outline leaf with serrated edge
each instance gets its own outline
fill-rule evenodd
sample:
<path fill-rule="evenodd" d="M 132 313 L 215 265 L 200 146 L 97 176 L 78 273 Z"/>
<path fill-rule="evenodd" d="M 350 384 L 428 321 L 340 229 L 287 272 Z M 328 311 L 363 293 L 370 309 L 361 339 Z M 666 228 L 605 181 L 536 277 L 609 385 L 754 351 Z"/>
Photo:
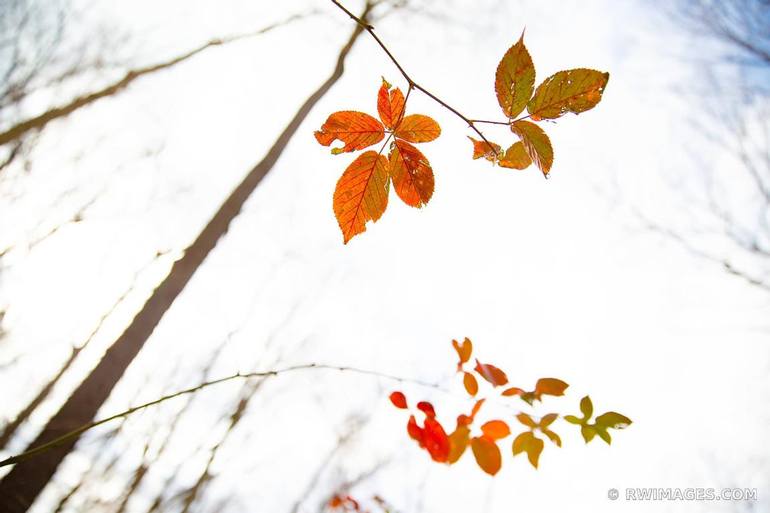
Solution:
<path fill-rule="evenodd" d="M 434 177 L 432 169 L 427 159 L 416 147 L 402 140 L 396 140 L 391 146 L 389 158 L 389 171 L 397 195 L 409 206 L 420 208 L 429 202 L 434 190 Z"/>
<path fill-rule="evenodd" d="M 383 78 L 382 84 L 378 92 L 377 109 L 381 120 L 387 129 L 393 129 L 403 115 L 405 103 L 405 99 L 403 94 L 399 88 L 395 88 L 391 89 L 391 85 Z"/>
<path fill-rule="evenodd" d="M 538 87 L 528 104 L 527 109 L 533 119 L 556 119 L 569 112 L 578 114 L 594 107 L 601 99 L 609 78 L 609 73 L 583 68 L 561 71 L 545 79 Z"/>
<path fill-rule="evenodd" d="M 414 143 L 430 142 L 440 136 L 441 130 L 437 122 L 428 116 L 419 114 L 413 114 L 404 117 L 395 130 L 395 137 Z"/>
<path fill-rule="evenodd" d="M 531 165 L 532 161 L 525 148 L 523 143 L 519 141 L 510 146 L 500 158 L 498 162 L 499 166 L 506 168 L 521 170 L 525 169 Z"/>
<path fill-rule="evenodd" d="M 519 40 L 506 52 L 497 67 L 495 78 L 495 88 L 498 101 L 505 115 L 511 120 L 523 110 L 533 93 L 535 78 L 535 69 L 530 55 L 524 44 L 523 33 Z"/>
<path fill-rule="evenodd" d="M 365 113 L 354 111 L 339 111 L 330 115 L 319 131 L 313 132 L 317 140 L 322 146 L 329 146 L 337 139 L 343 142 L 345 146 L 338 148 L 332 148 L 331 153 L 337 154 L 359 150 L 375 144 L 384 138 L 384 127 L 377 119 Z"/>
<path fill-rule="evenodd" d="M 334 193 L 333 204 L 334 211 L 346 244 L 352 237 L 365 231 L 367 221 L 375 222 L 381 217 L 387 206 L 389 186 L 388 163 L 387 158 L 373 151 L 369 151 L 362 154 L 352 162 L 344 172 L 338 182 Z"/>
<path fill-rule="evenodd" d="M 511 124 L 511 131 L 518 135 L 525 148 L 528 155 L 547 178 L 553 163 L 554 155 L 550 140 L 544 131 L 537 125 L 531 122 L 521 120 Z"/>

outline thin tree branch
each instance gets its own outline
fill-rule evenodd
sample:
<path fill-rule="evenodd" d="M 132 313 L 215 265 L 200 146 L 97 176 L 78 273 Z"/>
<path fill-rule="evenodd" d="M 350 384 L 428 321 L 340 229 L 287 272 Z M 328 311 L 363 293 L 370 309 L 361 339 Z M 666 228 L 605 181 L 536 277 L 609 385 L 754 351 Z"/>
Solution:
<path fill-rule="evenodd" d="M 200 46 L 183 54 L 164 62 L 141 68 L 128 71 L 122 79 L 98 91 L 76 98 L 66 105 L 52 109 L 38 116 L 19 123 L 0 133 L 0 146 L 19 139 L 30 131 L 43 129 L 50 122 L 68 115 L 77 110 L 105 97 L 111 96 L 123 90 L 140 77 L 160 71 L 174 66 L 185 61 L 210 48 L 260 35 L 308 15 L 307 13 L 294 15 L 255 31 L 221 38 L 212 39 Z"/>
<path fill-rule="evenodd" d="M 13 465 L 45 452 L 68 441 L 78 438 L 81 434 L 93 428 L 144 409 L 184 395 L 191 394 L 215 385 L 239 379 L 246 379 L 272 377 L 303 370 L 332 370 L 372 376 L 399 382 L 415 384 L 421 386 L 439 389 L 442 388 L 439 384 L 416 379 L 402 377 L 378 371 L 347 366 L 341 366 L 325 364 L 310 363 L 296 365 L 274 370 L 245 373 L 237 373 L 214 380 L 161 397 L 157 399 L 131 408 L 103 419 L 86 424 L 47 443 L 1 461 L 0 467 Z"/>
<path fill-rule="evenodd" d="M 372 25 L 362 20 L 346 8 L 337 0 L 329 0 L 345 13 L 362 28 L 369 33 L 393 63 L 407 82 L 410 88 L 417 89 L 464 121 L 473 130 L 481 137 L 481 139 L 491 147 L 497 156 L 497 151 L 494 147 L 481 131 L 475 126 L 474 121 L 462 114 L 456 109 L 415 81 L 405 70 L 388 48 L 376 34 Z M 504 125 L 509 123 L 500 123 Z"/>

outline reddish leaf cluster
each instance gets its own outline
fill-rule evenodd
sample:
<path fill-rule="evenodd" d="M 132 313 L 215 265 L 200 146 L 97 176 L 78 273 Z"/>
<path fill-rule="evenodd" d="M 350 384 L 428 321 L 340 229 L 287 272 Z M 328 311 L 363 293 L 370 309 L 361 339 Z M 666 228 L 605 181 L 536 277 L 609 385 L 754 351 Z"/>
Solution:
<path fill-rule="evenodd" d="M 457 416 L 455 429 L 449 435 L 436 417 L 435 409 L 431 403 L 423 401 L 415 405 L 425 418 L 420 426 L 414 414 L 410 415 L 407 425 L 407 433 L 437 462 L 451 464 L 457 462 L 469 446 L 479 467 L 488 474 L 495 475 L 502 467 L 502 456 L 497 442 L 511 435 L 511 429 L 508 423 L 499 419 L 488 420 L 479 427 L 480 432 L 474 436 L 472 431 L 477 415 L 487 398 L 476 399 L 469 415 L 461 414 Z M 512 455 L 526 453 L 530 463 L 537 469 L 545 442 L 536 435 L 541 434 L 559 448 L 562 444 L 560 436 L 552 430 L 551 426 L 560 416 L 556 413 L 548 413 L 538 418 L 528 413 L 520 412 L 514 417 L 528 429 L 517 435 L 512 444 Z M 458 356 L 457 372 L 463 375 L 463 384 L 467 393 L 474 398 L 480 390 L 476 374 L 489 384 L 494 391 L 508 383 L 508 377 L 500 368 L 488 363 L 481 363 L 476 359 L 476 365 L 470 372 L 464 367 L 472 359 L 473 345 L 470 339 L 466 338 L 461 343 L 453 339 L 452 344 Z M 581 402 L 582 418 L 569 415 L 564 418 L 569 422 L 580 425 L 586 444 L 597 434 L 609 444 L 608 428 L 621 429 L 632 423 L 627 417 L 614 412 L 609 412 L 597 417 L 594 423 L 588 423 L 594 409 L 589 398 L 585 397 Z M 531 392 L 517 387 L 508 387 L 498 395 L 499 399 L 510 397 L 518 397 L 531 406 L 542 400 L 543 396 L 562 396 L 569 385 L 558 378 L 540 378 Z M 389 396 L 393 405 L 401 409 L 409 409 L 407 398 L 401 391 L 395 391 Z"/>
<path fill-rule="evenodd" d="M 553 164 L 554 154 L 550 140 L 542 128 L 531 121 L 554 120 L 569 112 L 578 114 L 592 108 L 600 101 L 610 74 L 584 68 L 561 71 L 547 78 L 535 89 L 535 68 L 530 55 L 524 44 L 523 35 L 504 55 L 498 65 L 495 77 L 495 89 L 499 105 L 507 119 L 510 130 L 520 139 L 503 152 L 498 144 L 470 138 L 473 144 L 473 159 L 483 158 L 505 168 L 525 169 L 533 162 L 547 178 Z M 515 119 L 526 107 L 528 115 L 522 118 Z"/>
<path fill-rule="evenodd" d="M 342 141 L 343 146 L 331 148 L 332 155 L 361 150 L 378 143 L 388 134 L 388 139 L 379 151 L 366 151 L 355 159 L 343 173 L 336 186 L 333 202 L 333 208 L 346 244 L 353 236 L 365 231 L 367 221 L 376 222 L 386 210 L 391 181 L 398 197 L 409 206 L 419 208 L 428 203 L 434 191 L 434 176 L 429 161 L 412 143 L 430 142 L 441 134 L 440 126 L 430 117 L 419 114 L 405 115 L 406 99 L 399 88 L 393 88 L 384 78 L 376 99 L 379 120 L 363 112 L 351 111 L 341 111 L 331 114 L 315 135 L 317 142 L 328 147 L 336 140 Z M 389 152 L 387 156 L 381 154 L 390 141 Z"/>

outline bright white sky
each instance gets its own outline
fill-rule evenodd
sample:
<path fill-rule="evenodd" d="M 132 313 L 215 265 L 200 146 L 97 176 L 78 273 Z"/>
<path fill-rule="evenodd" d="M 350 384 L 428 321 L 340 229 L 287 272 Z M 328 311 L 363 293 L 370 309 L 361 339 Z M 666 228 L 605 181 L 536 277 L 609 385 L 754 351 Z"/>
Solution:
<path fill-rule="evenodd" d="M 352 492 L 363 498 L 379 493 L 402 511 L 742 511 L 748 504 L 608 501 L 607 489 L 633 487 L 759 487 L 759 509 L 770 507 L 770 457 L 766 444 L 770 407 L 767 298 L 672 243 L 639 230 L 630 208 L 641 204 L 653 217 L 674 223 L 692 214 L 668 187 L 669 176 L 696 177 L 685 147 L 714 162 L 722 157 L 684 122 L 689 105 L 672 89 L 691 76 L 692 43 L 646 3 L 596 1 L 453 2 L 446 21 L 399 12 L 377 24 L 378 33 L 418 81 L 472 117 L 499 118 L 492 82 L 497 61 L 524 29 L 539 81 L 559 69 L 591 67 L 612 73 L 604 98 L 596 109 L 578 117 L 566 116 L 548 129 L 557 154 L 550 181 L 535 170 L 514 173 L 471 160 L 464 124 L 417 92 L 411 96 L 407 112 L 431 114 L 443 126 L 440 140 L 422 146 L 437 176 L 432 202 L 421 212 L 404 206 L 394 195 L 383 218 L 344 247 L 330 204 L 335 182 L 354 156 L 331 156 L 311 135 L 334 110 L 355 109 L 373 113 L 381 75 L 403 88 L 398 72 L 369 38 L 361 37 L 349 58 L 345 76 L 316 107 L 229 232 L 176 303 L 101 413 L 105 415 L 200 381 L 202 367 L 232 331 L 236 330 L 211 368 L 211 376 L 311 362 L 351 365 L 418 379 L 445 380 L 457 396 L 360 376 L 320 372 L 285 376 L 265 384 L 254 397 L 245 419 L 221 449 L 212 469 L 217 475 L 199 511 L 218 511 L 218 501 L 227 497 L 226 511 L 289 511 L 353 415 L 372 416 L 369 423 L 334 461 L 300 511 L 317 511 L 318 502 L 341 482 L 390 455 L 392 462 Z M 0 364 L 21 355 L 17 364 L 0 372 L 1 418 L 11 418 L 142 271 L 136 287 L 12 448 L 21 449 L 87 371 L 235 184 L 258 161 L 299 105 L 330 72 L 338 49 L 353 27 L 329 2 L 234 2 L 213 9 L 211 2 L 142 2 L 93 5 L 88 18 L 134 36 L 128 47 L 141 63 L 155 62 L 214 36 L 254 29 L 315 5 L 323 13 L 255 39 L 215 49 L 56 124 L 40 141 L 32 173 L 14 185 L 18 200 L 2 199 L 1 243 L 35 239 L 99 193 L 84 222 L 66 226 L 28 252 L 23 246 L 8 256 L 0 284 L 0 304 L 6 305 L 8 336 L 0 345 Z M 551 399 L 541 411 L 576 412 L 579 398 L 590 392 L 598 411 L 618 410 L 636 421 L 608 447 L 598 440 L 585 447 L 575 427 L 557 423 L 565 448 L 546 446 L 538 472 L 510 452 L 510 439 L 503 442 L 504 470 L 493 480 L 477 469 L 469 453 L 451 469 L 434 464 L 405 436 L 405 417 L 385 400 L 395 385 L 415 398 L 434 399 L 447 426 L 468 406 L 453 372 L 452 338 L 472 337 L 480 357 L 504 367 L 515 384 L 528 385 L 543 376 L 557 376 L 572 384 L 565 399 Z M 103 449 L 103 430 L 90 434 L 34 511 L 44 512 L 95 459 L 91 495 L 109 503 L 119 496 L 150 435 L 154 448 L 181 400 L 129 419 L 119 440 Z M 220 417 L 236 404 L 240 383 L 201 392 L 180 424 L 169 452 L 151 471 L 128 511 L 142 511 L 171 474 L 178 473 L 168 494 L 194 482 L 224 426 Z M 102 482 L 99 469 L 119 450 L 124 473 Z M 487 131 L 501 145 L 514 140 L 512 133 Z M 170 252 L 148 267 L 157 250 Z"/>

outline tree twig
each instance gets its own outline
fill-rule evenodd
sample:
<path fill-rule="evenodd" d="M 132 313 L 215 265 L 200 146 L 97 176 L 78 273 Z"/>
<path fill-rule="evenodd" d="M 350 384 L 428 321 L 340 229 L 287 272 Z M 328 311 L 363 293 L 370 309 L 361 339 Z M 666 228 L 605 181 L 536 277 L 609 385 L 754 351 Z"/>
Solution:
<path fill-rule="evenodd" d="M 47 451 L 61 444 L 78 437 L 83 433 L 98 426 L 147 408 L 181 396 L 194 393 L 206 388 L 219 384 L 239 379 L 245 379 L 262 378 L 281 375 L 297 371 L 314 369 L 321 370 L 329 370 L 367 375 L 404 383 L 411 383 L 421 386 L 439 389 L 439 384 L 416 379 L 402 377 L 373 370 L 356 368 L 357 367 L 312 363 L 296 365 L 274 370 L 245 373 L 237 373 L 200 384 L 159 398 L 154 400 L 131 408 L 103 419 L 86 424 L 49 442 L 0 461 L 0 467 L 13 465 Z"/>

